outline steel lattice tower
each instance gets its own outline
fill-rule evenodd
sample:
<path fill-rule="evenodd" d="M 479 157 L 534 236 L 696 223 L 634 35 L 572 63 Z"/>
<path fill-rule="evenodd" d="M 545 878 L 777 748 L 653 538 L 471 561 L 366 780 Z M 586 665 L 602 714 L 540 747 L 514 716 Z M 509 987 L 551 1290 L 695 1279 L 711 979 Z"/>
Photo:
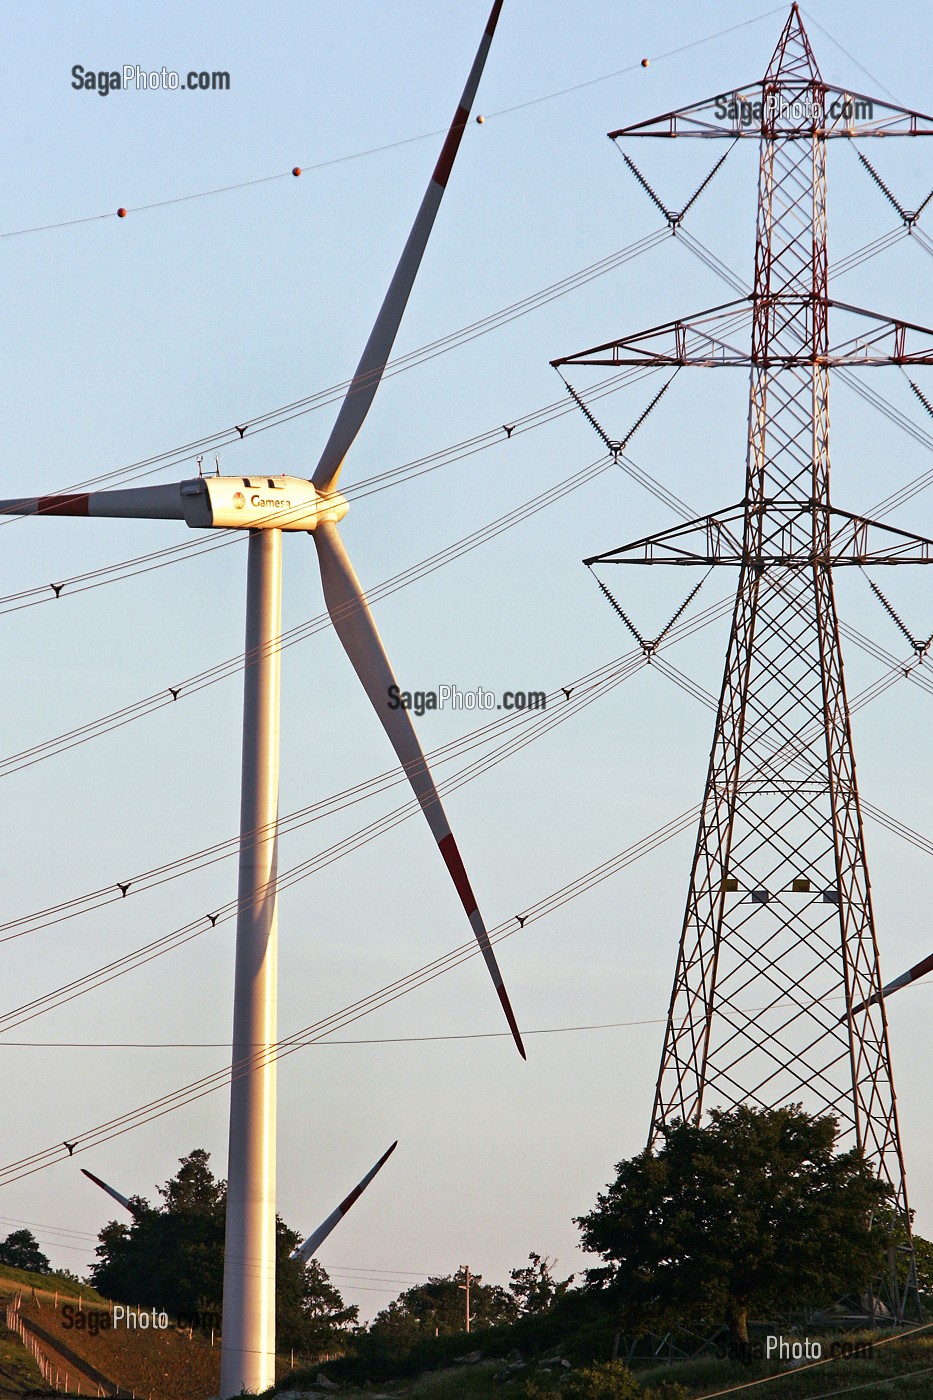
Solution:
<path fill-rule="evenodd" d="M 835 302 L 828 297 L 826 159 L 829 139 L 933 134 L 933 118 L 843 92 L 823 83 L 795 3 L 763 81 L 610 134 L 615 140 L 636 136 L 759 139 L 760 151 L 754 290 L 748 298 L 554 361 L 558 365 L 751 367 L 745 495 L 739 505 L 595 557 L 585 562 L 737 566 L 739 580 L 649 1136 L 677 1117 L 697 1121 L 705 1104 L 775 1106 L 797 1101 L 838 1118 L 843 1149 L 857 1144 L 893 1192 L 899 1239 L 910 1255 L 910 1224 L 874 922 L 833 584 L 835 566 L 933 562 L 932 542 L 834 509 L 830 501 L 829 376 L 832 365 L 933 364 L 933 332 Z M 898 1317 L 916 1298 L 913 1268 L 891 1270 L 890 1293 Z M 677 233 L 683 214 L 669 213 L 628 158 L 627 162 Z M 735 335 L 751 322 L 750 351 Z M 832 344 L 829 323 L 847 332 Z"/>

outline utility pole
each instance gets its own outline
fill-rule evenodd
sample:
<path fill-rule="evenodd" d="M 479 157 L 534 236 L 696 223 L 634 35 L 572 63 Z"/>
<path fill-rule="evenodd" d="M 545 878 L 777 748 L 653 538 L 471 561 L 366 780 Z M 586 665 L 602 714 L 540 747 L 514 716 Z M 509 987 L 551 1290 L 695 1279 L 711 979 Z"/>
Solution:
<path fill-rule="evenodd" d="M 459 1286 L 461 1290 L 465 1292 L 465 1329 L 468 1334 L 471 1330 L 470 1293 L 470 1270 L 468 1265 L 461 1266 L 464 1276 L 465 1282 Z"/>
<path fill-rule="evenodd" d="M 838 302 L 828 292 L 826 167 L 829 142 L 933 135 L 933 118 L 833 87 L 822 79 L 795 3 L 761 84 L 696 103 L 609 134 L 613 139 L 686 137 L 759 143 L 759 188 L 753 295 L 553 361 L 558 366 L 745 368 L 750 376 L 745 494 L 741 503 L 588 559 L 586 565 L 732 566 L 738 570 L 738 588 L 648 1142 L 677 1117 L 698 1124 L 704 1107 L 745 1104 L 774 1108 L 797 1100 L 838 1119 L 841 1151 L 857 1146 L 891 1192 L 892 1265 L 886 1301 L 898 1320 L 919 1309 L 902 1154 L 833 581 L 834 568 L 933 563 L 933 541 L 835 508 L 830 499 L 829 380 L 832 367 L 933 365 L 933 330 Z M 677 233 L 688 206 L 670 213 L 626 154 L 626 163 Z M 882 190 L 887 188 L 856 145 L 859 160 Z M 908 233 L 919 217 L 898 207 Z"/>

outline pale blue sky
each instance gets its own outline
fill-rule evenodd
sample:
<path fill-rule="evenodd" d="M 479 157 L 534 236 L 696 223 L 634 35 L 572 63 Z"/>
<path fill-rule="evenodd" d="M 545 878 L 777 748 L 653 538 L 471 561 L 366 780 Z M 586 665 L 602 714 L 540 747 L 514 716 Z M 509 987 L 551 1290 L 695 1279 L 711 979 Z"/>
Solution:
<path fill-rule="evenodd" d="M 131 215 L 5 238 L 2 496 L 50 491 L 256 416 L 351 374 L 437 154 L 438 137 L 312 171 L 315 164 L 446 127 L 486 17 L 487 1 L 383 3 L 76 7 L 56 2 L 10 12 L 4 54 L 3 231 L 60 223 L 129 207 Z M 691 832 L 501 945 L 499 959 L 523 1030 L 637 1021 L 619 1029 L 529 1037 L 527 1066 L 504 1039 L 318 1047 L 286 1059 L 280 1071 L 279 1209 L 290 1225 L 310 1231 L 395 1136 L 400 1149 L 320 1257 L 367 1317 L 416 1275 L 469 1267 L 499 1282 L 534 1249 L 581 1268 L 573 1223 L 646 1133 L 694 839 Z M 488 120 L 470 126 L 397 346 L 406 352 L 530 294 L 657 229 L 658 221 L 605 131 L 761 76 L 786 11 L 674 55 L 659 56 L 760 14 L 765 6 L 507 0 L 476 105 Z M 488 923 L 497 925 L 700 800 L 712 728 L 709 713 L 645 668 L 610 695 L 452 796 L 446 806 Z M 237 677 L 2 782 L 4 918 L 66 899 L 232 835 L 237 830 L 240 691 Z M 403 684 L 554 690 L 631 648 L 579 560 L 674 521 L 665 506 L 614 471 L 378 606 L 376 616 Z M 3 754 L 15 752 L 181 681 L 241 648 L 245 555 L 240 545 L 69 599 L 3 616 Z M 730 291 L 670 239 L 613 274 L 386 384 L 347 464 L 345 486 L 519 417 L 562 396 L 551 358 L 730 298 Z M 282 895 L 280 1031 L 287 1034 L 464 942 L 468 932 L 426 830 L 412 821 Z M 353 506 L 342 535 L 368 587 L 459 539 L 599 457 L 602 445 L 576 414 Z M 96 1050 L 5 1047 L 3 1162 L 27 1155 L 221 1066 L 223 1049 Z M 225 1041 L 230 1036 L 232 924 L 8 1035 L 9 1041 Z M 335 639 L 327 630 L 284 653 L 282 812 L 290 812 L 387 769 L 391 751 Z M 235 863 L 230 862 L 2 947 L 5 1011 L 228 900 L 234 892 Z M 742 491 L 747 382 L 741 371 L 679 380 L 632 444 L 631 457 L 700 512 L 737 499 Z M 914 4 L 813 3 L 805 13 L 824 77 L 931 110 L 930 41 Z M 930 696 L 905 681 L 856 716 L 854 738 L 864 796 L 929 834 Z M 2 595 L 193 538 L 179 525 L 40 520 L 0 527 Z M 832 396 L 835 501 L 863 509 L 927 469 L 930 455 L 839 385 Z M 192 1146 L 206 1146 L 224 1171 L 227 1103 L 222 1092 L 82 1156 L 81 1162 L 125 1191 L 153 1192 Z M 933 1234 L 927 985 L 891 1003 L 891 1037 L 911 1195 L 921 1233 Z M 868 844 L 885 976 L 930 952 L 929 857 L 870 826 Z M 504 1030 L 485 972 L 476 960 L 341 1033 L 374 1039 Z M 689 228 L 746 279 L 753 263 L 756 150 L 746 142 L 697 206 Z M 0 1219 L 95 1233 L 110 1212 L 79 1174 L 76 1157 L 0 1192 Z M 905 243 L 839 281 L 845 299 L 933 324 L 929 255 Z M 893 228 L 898 220 L 840 142 L 829 172 L 831 260 Z M 327 408 L 221 452 L 222 470 L 303 473 L 312 469 L 334 413 Z M 71 66 L 113 67 L 228 69 L 229 94 L 74 92 Z M 718 151 L 685 142 L 642 148 L 645 167 L 671 205 L 700 181 Z M 871 154 L 909 207 L 933 186 L 933 145 L 881 142 Z M 618 585 L 646 634 L 669 616 L 688 588 L 679 575 L 634 571 Z M 285 626 L 323 610 L 312 543 L 301 535 L 285 541 Z M 284 839 L 282 865 L 293 865 L 398 803 L 397 790 Z M 899 656 L 906 648 L 859 578 L 838 585 L 842 615 Z M 678 647 L 671 660 L 716 692 L 726 636 L 720 623 Z M 933 631 L 933 586 L 904 569 L 882 584 L 919 634 Z M 648 380 L 599 406 L 610 435 L 621 438 L 656 390 Z M 55 1262 L 84 1272 L 91 1242 L 36 1229 Z M 286 171 L 298 163 L 306 174 L 143 212 L 138 207 Z M 445 713 L 418 723 L 425 749 L 467 732 L 470 717 Z M 902 375 L 883 370 L 870 382 L 926 428 Z M 921 496 L 891 521 L 933 534 L 933 497 Z M 882 667 L 847 651 L 851 689 L 861 689 Z M 733 574 L 708 581 L 700 602 L 729 595 Z M 534 105 L 520 105 L 618 70 L 619 76 Z"/>

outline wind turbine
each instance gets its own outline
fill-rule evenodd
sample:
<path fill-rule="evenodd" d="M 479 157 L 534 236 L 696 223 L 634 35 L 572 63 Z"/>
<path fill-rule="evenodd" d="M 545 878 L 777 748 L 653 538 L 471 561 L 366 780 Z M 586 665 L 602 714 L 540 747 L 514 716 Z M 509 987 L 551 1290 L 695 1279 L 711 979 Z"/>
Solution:
<path fill-rule="evenodd" d="M 389 688 L 397 683 L 366 599 L 337 529 L 349 506 L 336 488 L 344 459 L 363 422 L 378 388 L 459 148 L 503 2 L 495 0 L 464 90 L 382 306 L 312 479 L 289 476 L 201 477 L 171 484 L 0 501 L 0 514 L 183 520 L 191 527 L 249 529 L 247 580 L 241 806 L 221 1376 L 222 1400 L 246 1390 L 263 1391 L 275 1382 L 275 1158 L 276 1078 L 273 1048 L 277 1038 L 276 831 L 279 757 L 281 570 L 282 531 L 311 532 L 317 550 L 326 606 L 341 642 L 409 778 L 479 944 L 519 1052 L 525 1055 L 521 1037 L 472 887 L 407 710 L 388 708 Z"/>
<path fill-rule="evenodd" d="M 344 1218 L 352 1206 L 379 1172 L 398 1145 L 396 1139 L 386 1151 L 353 1189 L 300 1246 L 293 1251 L 290 1257 L 303 1265 L 307 1264 L 340 1221 Z M 140 1198 L 128 1198 L 87 1169 L 81 1168 L 82 1173 L 103 1191 L 114 1199 L 136 1219 L 140 1213 L 138 1206 L 133 1203 Z"/>

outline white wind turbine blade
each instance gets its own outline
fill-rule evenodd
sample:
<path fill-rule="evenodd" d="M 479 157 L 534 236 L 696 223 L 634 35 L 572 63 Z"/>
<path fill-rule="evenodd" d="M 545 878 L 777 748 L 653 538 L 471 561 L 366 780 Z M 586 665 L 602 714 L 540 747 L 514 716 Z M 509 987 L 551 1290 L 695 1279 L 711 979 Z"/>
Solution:
<path fill-rule="evenodd" d="M 848 1014 L 853 1015 L 869 1006 L 880 1002 L 899 989 L 919 979 L 933 970 L 933 953 L 909 969 L 903 974 L 883 986 L 879 993 L 853 1007 L 851 1013 L 845 1013 L 841 1020 L 845 1019 Z"/>
<path fill-rule="evenodd" d="M 137 1213 L 129 1199 L 87 1169 L 81 1168 L 82 1173 L 96 1185 L 120 1204 L 135 1218 Z"/>
<path fill-rule="evenodd" d="M 482 952 L 518 1050 L 526 1058 L 522 1040 L 488 934 L 436 788 L 407 711 L 403 708 L 389 709 L 389 689 L 397 684 L 367 601 L 334 523 L 323 520 L 313 534 L 320 564 L 325 602 L 337 633 L 392 744 L 427 819 Z"/>
<path fill-rule="evenodd" d="M 0 500 L 0 515 L 27 515 L 101 518 L 182 520 L 191 528 L 275 529 L 305 532 L 314 529 L 320 519 L 341 520 L 347 509 L 346 501 L 336 490 L 323 499 L 308 479 L 287 475 L 269 476 L 225 476 L 216 475 L 151 486 Z"/>
<path fill-rule="evenodd" d="M 484 67 L 503 1 L 495 0 L 460 101 L 407 241 L 350 386 L 312 479 L 314 486 L 325 495 L 335 487 L 344 459 L 366 416 L 382 377 L 447 184 Z"/>
<path fill-rule="evenodd" d="M 305 1265 L 314 1256 L 317 1250 L 371 1182 L 397 1147 L 397 1139 L 387 1150 L 353 1190 L 299 1248 L 292 1252 L 291 1258 Z"/>
<path fill-rule="evenodd" d="M 37 515 L 118 518 L 185 520 L 185 514 L 182 487 L 189 484 L 177 482 L 143 487 L 118 489 L 97 492 L 54 494 L 31 498 L 14 498 L 0 501 L 0 515 Z"/>

